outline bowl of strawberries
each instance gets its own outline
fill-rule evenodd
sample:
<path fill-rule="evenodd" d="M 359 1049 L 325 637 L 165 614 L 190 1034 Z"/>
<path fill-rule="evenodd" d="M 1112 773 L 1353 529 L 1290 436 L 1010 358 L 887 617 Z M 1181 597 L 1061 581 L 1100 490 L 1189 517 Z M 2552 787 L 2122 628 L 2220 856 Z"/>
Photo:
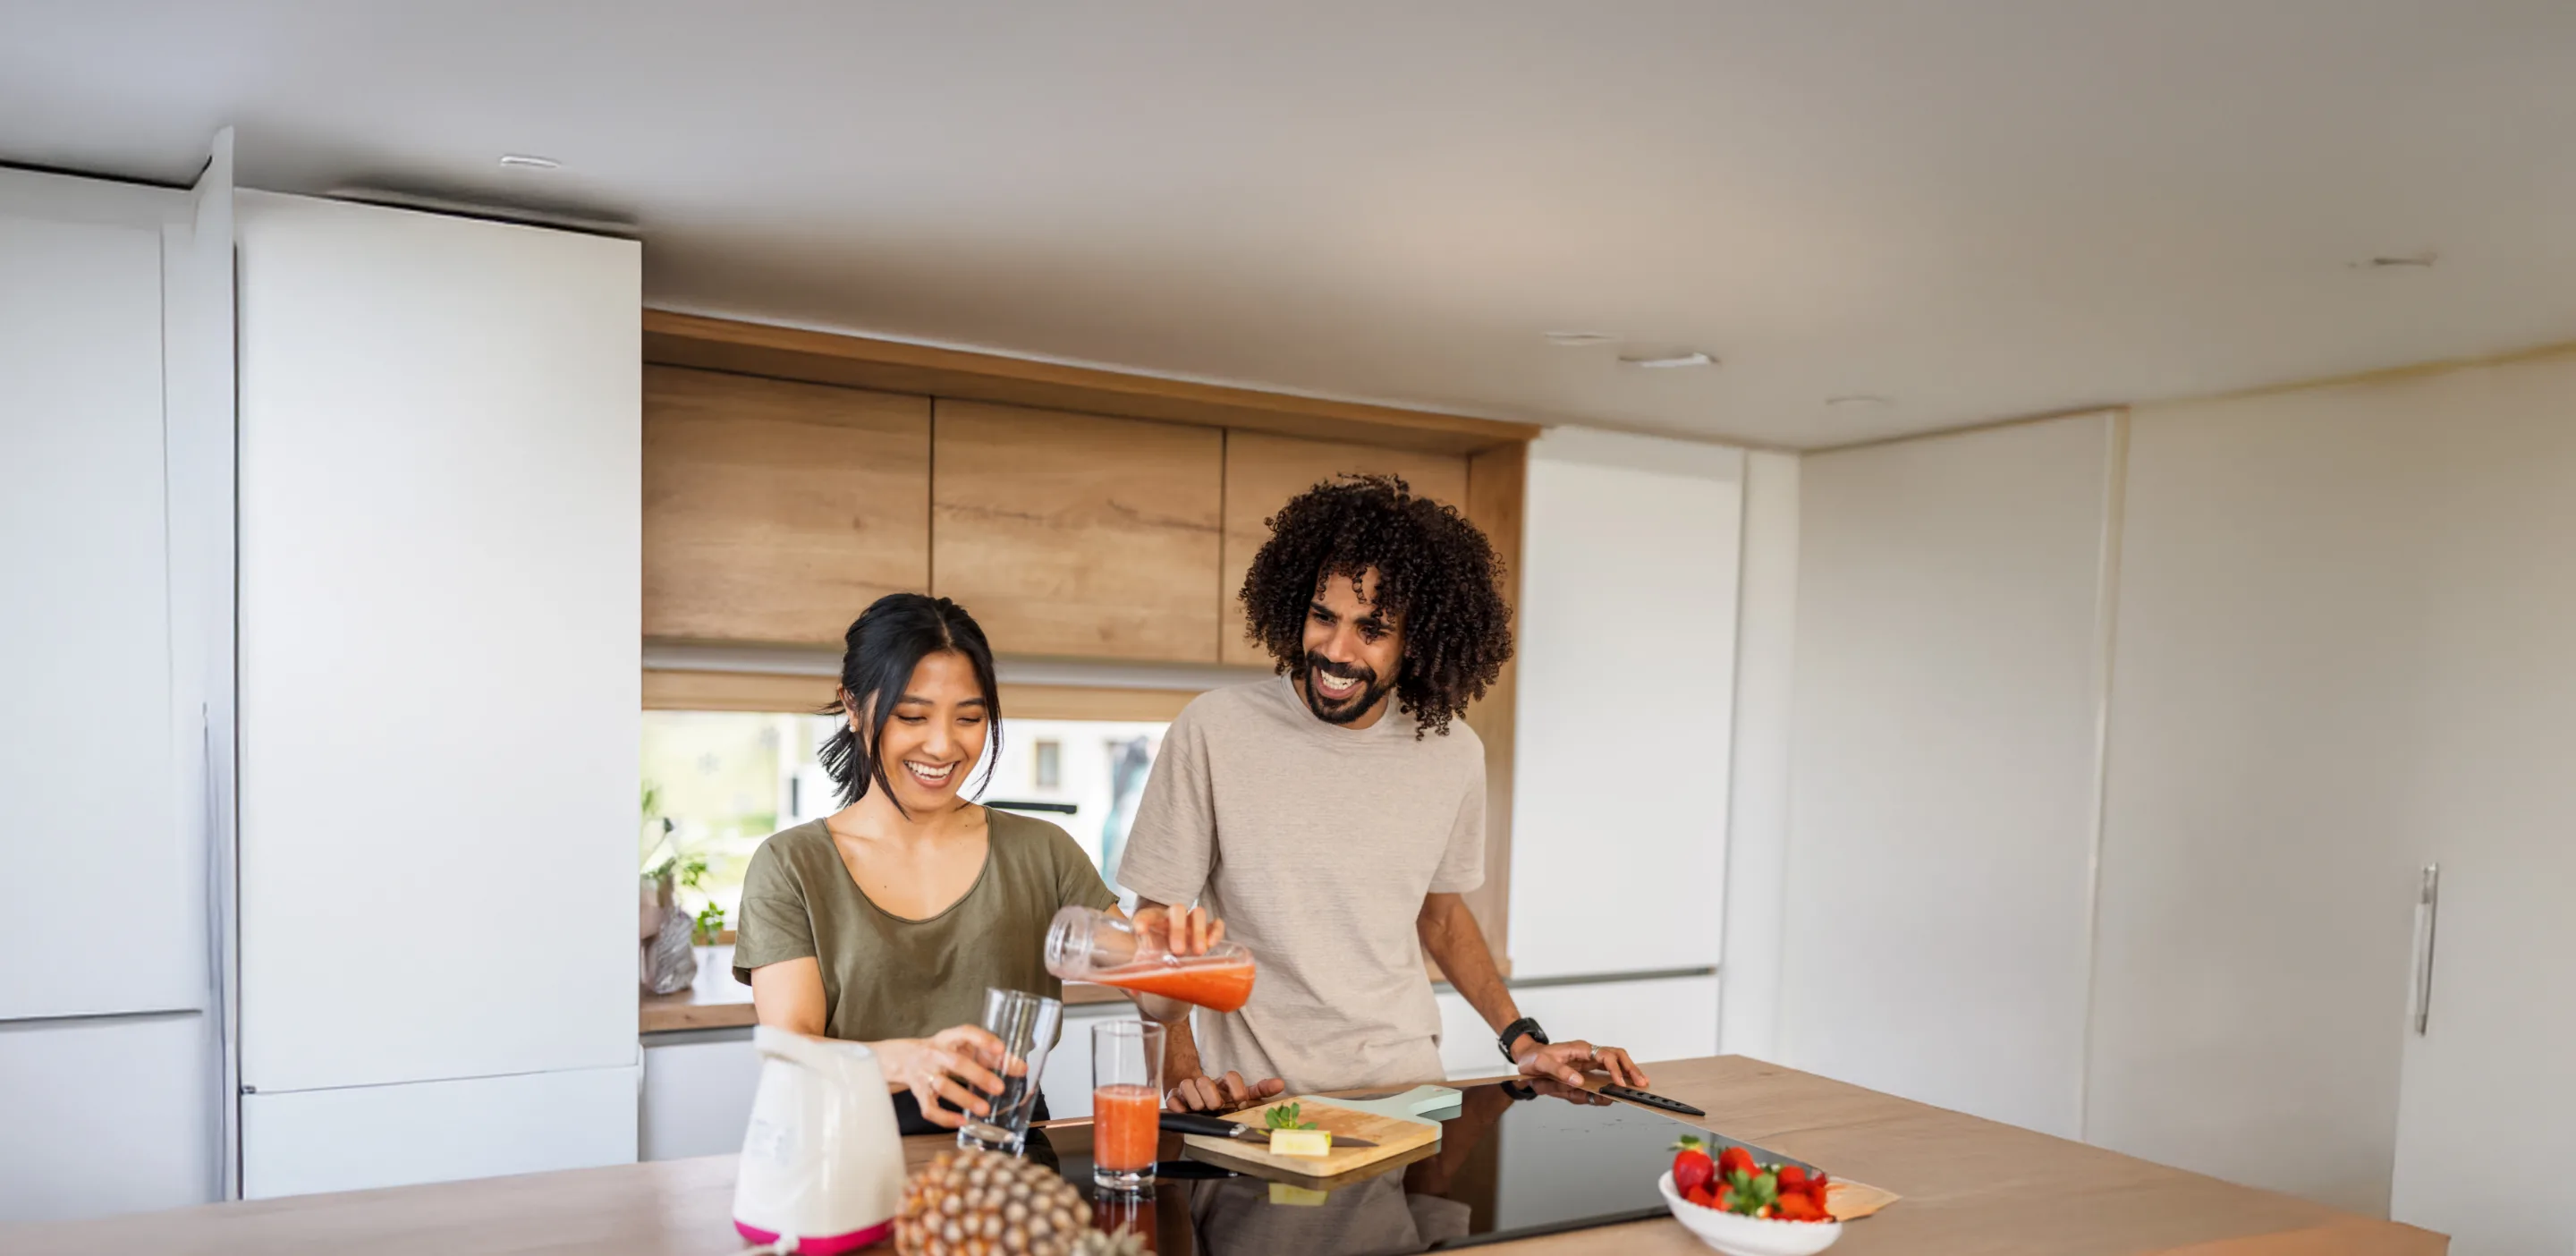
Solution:
<path fill-rule="evenodd" d="M 1712 1157 L 1704 1140 L 1686 1135 L 1676 1144 L 1673 1165 L 1658 1181 L 1671 1214 L 1704 1243 L 1729 1256 L 1809 1256 L 1830 1247 L 1840 1236 L 1841 1226 L 1827 1209 L 1828 1175 L 1790 1164 L 1760 1165 L 1744 1147 L 1729 1145 Z"/>

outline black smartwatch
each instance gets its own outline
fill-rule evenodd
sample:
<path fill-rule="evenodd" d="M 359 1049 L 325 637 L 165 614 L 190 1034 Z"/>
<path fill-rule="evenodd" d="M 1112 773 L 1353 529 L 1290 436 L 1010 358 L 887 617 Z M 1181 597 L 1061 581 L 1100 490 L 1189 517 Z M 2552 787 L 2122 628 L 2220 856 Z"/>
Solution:
<path fill-rule="evenodd" d="M 1546 1033 L 1534 1018 L 1522 1017 L 1504 1028 L 1498 1040 L 1498 1045 L 1506 1061 L 1517 1065 L 1518 1061 L 1512 1055 L 1512 1043 L 1525 1033 L 1539 1044 L 1546 1045 L 1551 1041 Z"/>

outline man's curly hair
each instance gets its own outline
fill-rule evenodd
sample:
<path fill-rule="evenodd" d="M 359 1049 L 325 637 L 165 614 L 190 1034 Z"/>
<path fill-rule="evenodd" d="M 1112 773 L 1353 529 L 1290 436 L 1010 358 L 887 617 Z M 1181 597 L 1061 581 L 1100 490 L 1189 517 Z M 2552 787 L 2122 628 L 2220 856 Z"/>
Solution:
<path fill-rule="evenodd" d="M 1497 588 L 1502 565 L 1486 536 L 1450 506 L 1413 495 L 1407 483 L 1396 476 L 1345 476 L 1316 485 L 1288 502 L 1267 523 L 1273 532 L 1255 556 L 1239 595 L 1246 612 L 1248 636 L 1271 652 L 1278 672 L 1288 673 L 1304 661 L 1303 633 L 1313 601 L 1332 575 L 1343 575 L 1358 583 L 1371 568 L 1378 573 L 1373 609 L 1399 626 L 1403 654 L 1393 690 L 1399 709 L 1415 716 L 1418 736 L 1447 733 L 1450 721 L 1486 692 L 1513 651 L 1508 607 Z"/>

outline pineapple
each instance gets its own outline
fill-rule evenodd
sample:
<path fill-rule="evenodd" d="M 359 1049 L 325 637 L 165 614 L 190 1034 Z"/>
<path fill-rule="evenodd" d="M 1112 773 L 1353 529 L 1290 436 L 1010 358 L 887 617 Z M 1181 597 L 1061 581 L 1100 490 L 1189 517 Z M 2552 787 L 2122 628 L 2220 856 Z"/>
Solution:
<path fill-rule="evenodd" d="M 1001 1154 L 973 1149 L 945 1151 L 908 1180 L 896 1230 L 896 1249 L 900 1256 L 1142 1256 L 1144 1248 L 1135 1235 L 1110 1236 L 1090 1229 L 1089 1206 L 1074 1186 L 1046 1167 Z"/>

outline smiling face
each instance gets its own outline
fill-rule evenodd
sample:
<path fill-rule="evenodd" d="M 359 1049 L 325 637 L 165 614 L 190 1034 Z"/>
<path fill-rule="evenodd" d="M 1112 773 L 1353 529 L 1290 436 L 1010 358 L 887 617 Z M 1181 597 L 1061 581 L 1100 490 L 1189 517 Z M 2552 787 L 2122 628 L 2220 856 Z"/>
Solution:
<path fill-rule="evenodd" d="M 1382 618 L 1371 603 L 1378 576 L 1373 569 L 1363 572 L 1358 583 L 1337 573 L 1323 582 L 1309 608 L 1302 636 L 1303 657 L 1295 671 L 1298 687 L 1311 711 L 1324 722 L 1358 728 L 1371 727 L 1383 714 L 1402 663 L 1401 625 Z"/>
<path fill-rule="evenodd" d="M 960 788 L 981 759 L 988 741 L 991 709 L 971 663 L 958 651 L 945 650 L 923 655 L 893 709 L 876 752 L 895 801 L 909 813 L 934 812 L 956 806 Z M 857 703 L 850 717 L 853 729 L 866 738 L 863 715 L 873 703 Z"/>

